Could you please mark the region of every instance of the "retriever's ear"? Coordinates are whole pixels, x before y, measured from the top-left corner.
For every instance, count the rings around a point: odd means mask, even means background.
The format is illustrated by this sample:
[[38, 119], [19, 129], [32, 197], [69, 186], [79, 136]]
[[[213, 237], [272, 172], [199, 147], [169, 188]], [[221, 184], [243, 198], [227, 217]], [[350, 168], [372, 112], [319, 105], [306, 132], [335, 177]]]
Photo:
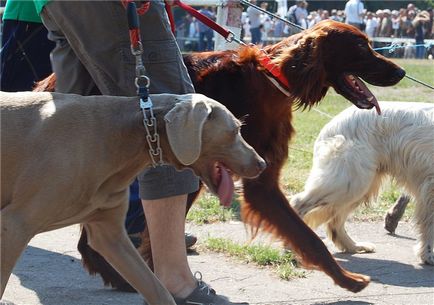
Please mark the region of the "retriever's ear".
[[203, 99], [197, 99], [195, 95], [186, 95], [181, 98], [179, 103], [164, 116], [166, 126], [166, 130], [170, 146], [177, 159], [184, 165], [189, 165], [195, 162], [199, 157], [201, 151], [202, 141], [202, 132], [203, 126], [208, 116], [211, 112], [211, 106]]

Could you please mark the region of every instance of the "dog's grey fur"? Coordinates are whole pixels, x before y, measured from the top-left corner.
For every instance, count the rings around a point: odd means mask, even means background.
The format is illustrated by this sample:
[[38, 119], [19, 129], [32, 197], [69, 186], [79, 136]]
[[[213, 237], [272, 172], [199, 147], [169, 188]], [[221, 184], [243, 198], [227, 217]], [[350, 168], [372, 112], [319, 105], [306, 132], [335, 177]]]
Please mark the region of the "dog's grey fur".
[[[128, 205], [128, 187], [136, 175], [146, 167], [151, 165], [142, 114], [137, 97], [84, 96], [37, 92], [1, 93], [1, 294], [2, 296], [11, 272], [21, 253], [34, 235], [80, 222], [86, 228], [91, 246], [104, 256], [150, 304], [175, 304], [170, 294], [161, 284], [141, 258], [128, 238], [124, 226], [124, 221]], [[201, 177], [211, 191], [216, 192], [216, 183], [213, 178], [214, 162], [219, 161], [239, 176], [256, 177], [265, 167], [265, 163], [241, 137], [239, 131], [241, 124], [224, 106], [200, 94], [176, 95], [162, 94], [152, 96], [164, 161], [180, 169], [188, 167]]]

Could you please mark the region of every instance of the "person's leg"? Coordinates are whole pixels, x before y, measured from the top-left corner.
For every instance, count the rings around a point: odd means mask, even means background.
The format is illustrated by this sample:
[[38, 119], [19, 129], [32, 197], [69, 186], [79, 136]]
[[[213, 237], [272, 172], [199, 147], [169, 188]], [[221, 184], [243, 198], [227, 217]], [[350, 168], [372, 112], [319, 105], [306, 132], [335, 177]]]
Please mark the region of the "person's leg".
[[[179, 172], [172, 167], [164, 166], [146, 170], [139, 176], [140, 192], [149, 230], [153, 259], [154, 269], [157, 276], [171, 293], [178, 297], [185, 297], [191, 293], [196, 286], [196, 282], [188, 266], [184, 233], [185, 225], [186, 197], [188, 193], [196, 191], [198, 187], [198, 180], [190, 170]], [[144, 46], [144, 53], [143, 58], [146, 69], [151, 79], [151, 90], [155, 92], [164, 92], [181, 94], [195, 92], [174, 37], [172, 33], [162, 5], [153, 2], [150, 10], [145, 17], [141, 19], [141, 29], [151, 28], [151, 31], [142, 31], [142, 42]]]
[[416, 58], [418, 59], [422, 59], [424, 58], [425, 48], [425, 47], [421, 45], [424, 44], [424, 40], [416, 40], [415, 44], [419, 46], [416, 47]]
[[156, 275], [173, 295], [180, 298], [184, 298], [188, 296], [196, 286], [196, 281], [193, 276], [188, 265], [184, 235], [185, 223], [185, 211], [186, 195], [180, 195], [156, 200], [142, 200], [147, 222], [151, 242], [154, 267], [154, 271]]
[[257, 28], [252, 28], [251, 31], [252, 42], [253, 44], [257, 44], [260, 43], [260, 29], [259, 27]]
[[207, 31], [207, 51], [212, 51], [214, 49], [213, 42], [213, 38], [214, 34], [213, 31]]
[[140, 195], [145, 212], [150, 239], [152, 251], [154, 270], [157, 276], [171, 293], [178, 297], [186, 297], [196, 286], [196, 281], [193, 276], [188, 265], [184, 233], [185, 226], [186, 194], [197, 190], [198, 186], [194, 177], [190, 171], [177, 172], [173, 167], [165, 166], [148, 169], [139, 175]]
[[255, 28], [250, 28], [251, 38], [251, 43], [254, 44], [256, 43], [256, 35]]
[[205, 34], [204, 32], [200, 32], [199, 35], [198, 51], [201, 52], [205, 50], [205, 44], [204, 40], [205, 38]]

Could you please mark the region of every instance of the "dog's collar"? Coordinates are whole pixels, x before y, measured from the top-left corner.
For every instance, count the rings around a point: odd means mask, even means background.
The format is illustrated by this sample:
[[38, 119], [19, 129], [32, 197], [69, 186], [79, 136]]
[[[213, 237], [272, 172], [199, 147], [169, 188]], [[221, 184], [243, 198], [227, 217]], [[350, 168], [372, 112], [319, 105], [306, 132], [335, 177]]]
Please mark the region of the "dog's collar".
[[[160, 139], [157, 130], [157, 121], [154, 115], [153, 110], [153, 104], [151, 99], [148, 95], [146, 99], [140, 97], [140, 108], [143, 114], [143, 124], [145, 128], [146, 132], [146, 138], [149, 148], [149, 152], [150, 158], [152, 162], [152, 166], [155, 167], [164, 164], [162, 154], [162, 150], [160, 144]], [[149, 118], [148, 115], [148, 111], [149, 113]], [[158, 158], [158, 161], [155, 160]]]
[[[268, 55], [264, 50], [261, 50], [263, 54], [264, 55], [259, 58], [259, 62], [262, 67], [265, 68], [265, 76], [284, 94], [289, 97], [291, 95], [289, 91], [290, 87], [288, 81], [281, 71], [281, 70], [278, 66], [273, 63], [271, 59]], [[267, 75], [271, 73], [271, 76]]]

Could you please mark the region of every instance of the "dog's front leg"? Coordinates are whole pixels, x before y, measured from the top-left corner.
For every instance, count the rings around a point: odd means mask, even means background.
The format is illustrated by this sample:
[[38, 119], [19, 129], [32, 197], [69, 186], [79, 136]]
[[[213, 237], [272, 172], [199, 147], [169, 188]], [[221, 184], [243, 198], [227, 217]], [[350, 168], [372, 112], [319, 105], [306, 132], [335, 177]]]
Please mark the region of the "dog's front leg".
[[29, 223], [28, 218], [24, 213], [5, 207], [0, 214], [1, 221], [0, 244], [0, 255], [1, 275], [0, 273], [1, 291], [0, 298], [2, 297], [11, 273], [18, 259], [30, 240], [34, 235], [30, 228], [34, 229]]
[[[425, 200], [421, 200], [417, 201], [415, 208], [415, 217], [416, 225], [419, 235], [419, 240], [417, 245], [415, 249], [417, 254], [420, 258], [423, 263], [431, 265], [434, 265], [434, 200], [432, 196], [432, 191], [427, 197], [429, 197]], [[433, 185], [428, 185], [427, 189], [434, 190]]]
[[139, 254], [129, 239], [124, 227], [123, 219], [125, 208], [121, 205], [120, 207], [100, 212], [97, 218], [88, 223], [84, 224], [87, 232], [90, 246], [101, 254], [130, 284], [139, 292], [144, 296], [148, 304], [162, 304], [175, 305], [173, 298], [164, 286], [160, 282], [141, 258]]

